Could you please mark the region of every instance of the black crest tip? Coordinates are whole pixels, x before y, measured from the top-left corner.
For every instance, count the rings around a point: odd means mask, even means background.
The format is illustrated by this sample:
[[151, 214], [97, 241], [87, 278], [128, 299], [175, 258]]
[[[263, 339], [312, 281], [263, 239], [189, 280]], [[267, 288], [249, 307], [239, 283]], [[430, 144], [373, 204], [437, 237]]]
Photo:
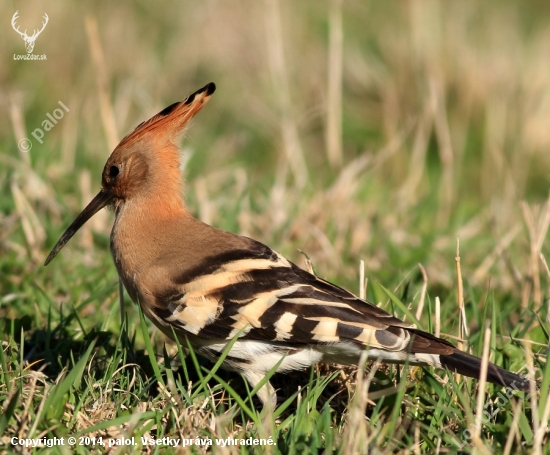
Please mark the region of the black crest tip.
[[210, 96], [216, 89], [216, 85], [212, 82], [211, 82], [206, 85], [195, 92], [188, 96], [184, 103], [185, 105], [192, 103], [197, 95], [204, 94], [206, 95], [204, 96]]

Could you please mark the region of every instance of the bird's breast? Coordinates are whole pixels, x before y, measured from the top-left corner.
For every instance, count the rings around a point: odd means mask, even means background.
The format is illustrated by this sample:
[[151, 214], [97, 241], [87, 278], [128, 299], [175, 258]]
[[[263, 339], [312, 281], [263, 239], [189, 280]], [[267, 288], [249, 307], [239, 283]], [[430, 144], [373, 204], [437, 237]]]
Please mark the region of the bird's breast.
[[[140, 257], [144, 242], [143, 241], [144, 236], [140, 234], [140, 229], [132, 228], [132, 224], [128, 225], [124, 216], [124, 211], [117, 211], [114, 225], [111, 233], [110, 242], [111, 253], [120, 278], [123, 284], [134, 303], [138, 303], [138, 297], [140, 293], [141, 280], [140, 279], [141, 271], [145, 265], [144, 258]], [[145, 243], [145, 249], [148, 244]]]

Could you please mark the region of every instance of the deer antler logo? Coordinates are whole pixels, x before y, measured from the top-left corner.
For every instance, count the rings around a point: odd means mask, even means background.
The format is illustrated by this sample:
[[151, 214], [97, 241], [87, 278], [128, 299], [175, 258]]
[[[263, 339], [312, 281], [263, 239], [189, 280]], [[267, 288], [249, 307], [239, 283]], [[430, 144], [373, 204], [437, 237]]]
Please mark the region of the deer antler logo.
[[47, 25], [49, 19], [48, 15], [44, 12], [44, 21], [40, 30], [34, 30], [32, 36], [28, 36], [26, 32], [21, 32], [17, 26], [16, 28], [16, 21], [18, 18], [18, 10], [13, 16], [11, 23], [14, 30], [21, 35], [25, 43], [25, 46], [28, 54], [31, 54], [32, 52], [37, 38]]

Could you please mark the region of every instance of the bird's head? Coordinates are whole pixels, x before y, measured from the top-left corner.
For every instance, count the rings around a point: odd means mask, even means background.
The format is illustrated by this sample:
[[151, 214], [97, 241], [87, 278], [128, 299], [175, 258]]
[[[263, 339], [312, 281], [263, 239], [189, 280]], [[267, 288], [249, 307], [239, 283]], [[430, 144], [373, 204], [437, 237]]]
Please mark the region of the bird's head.
[[109, 157], [105, 165], [102, 176], [102, 189], [78, 216], [60, 238], [45, 261], [46, 266], [80, 228], [98, 211], [108, 205], [118, 208], [130, 200], [141, 197], [148, 198], [155, 194], [164, 193], [168, 196], [173, 195], [175, 191], [179, 194], [179, 188], [181, 184], [181, 173], [179, 167], [179, 151], [177, 142], [190, 120], [206, 103], [216, 88], [214, 83], [209, 83], [180, 102], [172, 104], [148, 120], [142, 123], [122, 140]]

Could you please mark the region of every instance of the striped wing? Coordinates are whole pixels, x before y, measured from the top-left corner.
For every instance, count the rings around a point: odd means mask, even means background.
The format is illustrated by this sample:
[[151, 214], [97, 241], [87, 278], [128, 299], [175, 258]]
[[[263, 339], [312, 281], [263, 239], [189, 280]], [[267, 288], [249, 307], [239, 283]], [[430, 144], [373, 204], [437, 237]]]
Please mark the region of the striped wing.
[[[163, 299], [156, 301], [153, 311], [159, 322], [164, 320], [178, 329], [208, 340], [229, 340], [239, 332], [242, 339], [279, 342], [292, 346], [345, 342], [390, 351], [402, 351], [408, 348], [414, 328], [375, 306], [360, 299], [343, 289], [308, 273], [259, 242], [251, 240], [250, 248], [232, 250], [204, 259], [204, 263], [174, 280], [173, 287], [177, 292], [165, 292]], [[451, 348], [445, 341], [418, 336], [414, 336], [413, 349], [437, 353], [446, 353]]]

